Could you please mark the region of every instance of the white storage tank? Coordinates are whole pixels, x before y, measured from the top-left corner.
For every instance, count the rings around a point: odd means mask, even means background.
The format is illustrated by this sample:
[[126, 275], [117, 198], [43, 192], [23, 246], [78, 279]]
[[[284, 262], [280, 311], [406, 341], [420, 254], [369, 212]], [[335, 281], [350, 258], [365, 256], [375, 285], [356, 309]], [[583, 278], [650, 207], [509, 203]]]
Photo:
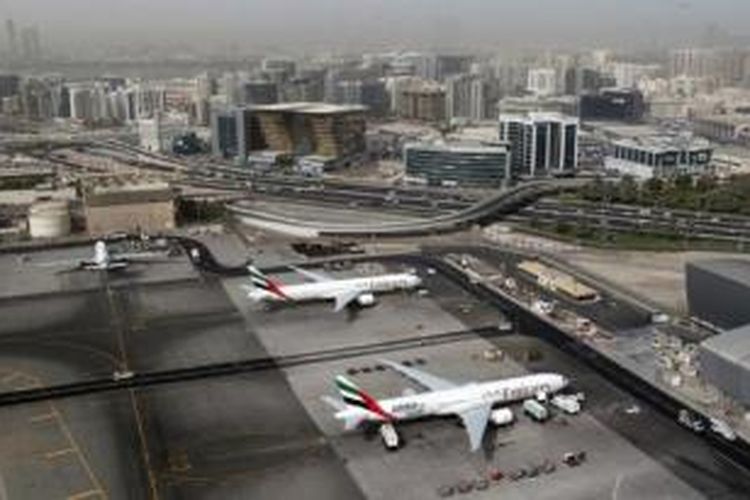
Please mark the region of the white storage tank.
[[28, 223], [29, 233], [32, 238], [57, 238], [66, 236], [71, 233], [71, 222], [69, 206], [67, 200], [47, 200], [35, 202], [30, 208], [28, 218]]

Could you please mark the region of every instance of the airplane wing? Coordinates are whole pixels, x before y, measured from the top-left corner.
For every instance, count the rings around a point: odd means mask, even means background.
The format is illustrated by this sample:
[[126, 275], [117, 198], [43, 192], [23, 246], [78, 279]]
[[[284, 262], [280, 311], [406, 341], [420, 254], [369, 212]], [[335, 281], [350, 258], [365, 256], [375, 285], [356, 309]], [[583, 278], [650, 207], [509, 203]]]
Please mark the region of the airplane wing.
[[290, 266], [291, 269], [301, 274], [311, 280], [315, 282], [324, 282], [335, 281], [335, 278], [327, 275], [327, 274], [310, 271], [296, 266]]
[[352, 288], [352, 289], [347, 290], [334, 294], [333, 297], [335, 300], [335, 304], [334, 311], [338, 312], [342, 310], [346, 307], [353, 301], [362, 293], [361, 290]]
[[116, 259], [122, 259], [134, 262], [138, 262], [147, 263], [152, 262], [154, 263], [168, 261], [168, 256], [166, 252], [137, 252], [129, 253], [112, 253], [111, 258]]
[[461, 419], [468, 434], [470, 442], [470, 447], [472, 452], [479, 449], [488, 423], [492, 406], [488, 404], [484, 404], [458, 413], [458, 415]]
[[388, 366], [418, 384], [431, 391], [451, 389], [457, 387], [458, 384], [453, 382], [433, 375], [418, 369], [405, 366], [399, 363], [386, 360], [381, 360], [380, 362]]
[[77, 267], [79, 263], [83, 262], [83, 259], [68, 259], [64, 260], [52, 261], [32, 262], [35, 267], [46, 268], [73, 267]]

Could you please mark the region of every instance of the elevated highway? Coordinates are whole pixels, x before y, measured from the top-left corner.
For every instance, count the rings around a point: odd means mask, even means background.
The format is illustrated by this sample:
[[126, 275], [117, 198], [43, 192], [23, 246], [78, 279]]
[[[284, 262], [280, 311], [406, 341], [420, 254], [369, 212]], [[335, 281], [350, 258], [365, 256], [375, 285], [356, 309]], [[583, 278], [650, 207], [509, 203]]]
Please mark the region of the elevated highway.
[[458, 211], [418, 221], [378, 223], [345, 224], [322, 223], [318, 221], [304, 220], [279, 214], [271, 214], [264, 210], [259, 209], [246, 202], [239, 202], [228, 205], [228, 210], [239, 219], [250, 224], [254, 223], [268, 227], [276, 225], [281, 229], [295, 230], [316, 236], [353, 237], [380, 237], [411, 236], [442, 233], [455, 231], [496, 218], [501, 215], [512, 213], [542, 197], [580, 186], [587, 181], [576, 179], [552, 179], [528, 182], [500, 192]]

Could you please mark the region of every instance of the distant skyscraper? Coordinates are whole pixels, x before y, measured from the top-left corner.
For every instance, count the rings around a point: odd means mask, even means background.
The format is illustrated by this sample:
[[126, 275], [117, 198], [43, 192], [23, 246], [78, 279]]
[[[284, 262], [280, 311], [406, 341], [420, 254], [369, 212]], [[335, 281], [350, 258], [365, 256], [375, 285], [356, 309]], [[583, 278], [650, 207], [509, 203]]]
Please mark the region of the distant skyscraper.
[[244, 104], [260, 104], [258, 105], [274, 104], [279, 102], [279, 97], [278, 86], [275, 82], [257, 81], [251, 81], [241, 84], [241, 96]]
[[436, 62], [436, 77], [440, 82], [451, 76], [464, 73], [469, 73], [473, 60], [473, 56], [453, 55], [438, 55]]
[[18, 45], [17, 34], [15, 24], [12, 19], [6, 19], [6, 30], [8, 38], [8, 55], [11, 62], [16, 62], [18, 58]]
[[42, 46], [41, 42], [40, 33], [38, 27], [32, 27], [31, 30], [31, 41], [33, 57], [36, 60], [40, 60], [42, 57]]
[[489, 118], [496, 119], [496, 106], [498, 98], [497, 85], [495, 81], [476, 74], [465, 74], [449, 77], [446, 81], [446, 119], [461, 118], [473, 121], [480, 121]]
[[612, 88], [610, 89], [603, 89], [598, 93], [594, 94], [592, 93], [581, 96], [580, 103], [580, 116], [582, 120], [601, 120], [638, 121], [642, 119], [646, 111], [646, 107], [642, 93], [636, 89], [626, 89]]
[[21, 30], [21, 58], [23, 62], [27, 63], [35, 60], [34, 53], [34, 33], [32, 28], [26, 27]]
[[554, 68], [536, 68], [529, 70], [528, 76], [528, 90], [540, 96], [547, 96], [555, 94], [557, 87], [557, 74]]

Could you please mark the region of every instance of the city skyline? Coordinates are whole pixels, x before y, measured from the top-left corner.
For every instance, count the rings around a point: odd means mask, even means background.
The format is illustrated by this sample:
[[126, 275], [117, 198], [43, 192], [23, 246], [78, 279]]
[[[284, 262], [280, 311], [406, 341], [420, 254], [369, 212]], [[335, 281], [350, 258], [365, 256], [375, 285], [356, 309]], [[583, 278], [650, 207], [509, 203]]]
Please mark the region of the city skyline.
[[[320, 50], [376, 50], [402, 47], [513, 50], [525, 48], [610, 46], [624, 50], [701, 44], [708, 38], [743, 43], [749, 34], [741, 20], [750, 14], [750, 5], [737, 0], [646, 2], [642, 0], [626, 3], [616, 0], [592, 3], [581, 0], [536, 0], [524, 3], [467, 1], [459, 5], [444, 1], [409, 0], [401, 3], [367, 1], [352, 3], [335, 0], [290, 6], [288, 2], [222, 0], [208, 4], [194, 0], [162, 0], [158, 5], [142, 0], [119, 2], [93, 2], [73, 0], [61, 6], [48, 0], [6, 0], [0, 4], [0, 14], [20, 25], [37, 26], [56, 51], [82, 55], [135, 51], [147, 47], [189, 52], [237, 51], [253, 53], [286, 52], [295, 53]], [[1, 48], [8, 52], [8, 42], [4, 40]], [[326, 28], [335, 24], [336, 30]]]

